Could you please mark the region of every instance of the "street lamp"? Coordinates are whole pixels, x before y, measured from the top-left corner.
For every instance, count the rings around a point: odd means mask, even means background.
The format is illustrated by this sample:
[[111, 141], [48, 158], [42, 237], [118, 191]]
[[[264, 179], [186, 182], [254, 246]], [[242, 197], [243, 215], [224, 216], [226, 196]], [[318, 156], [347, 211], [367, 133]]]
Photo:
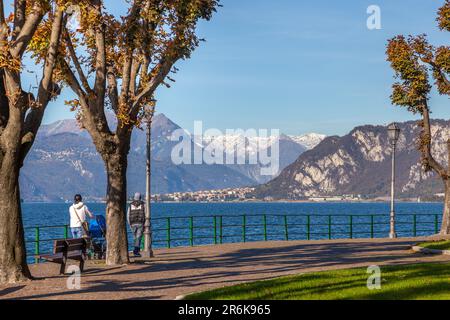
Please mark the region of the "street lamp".
[[395, 159], [396, 147], [400, 134], [400, 129], [395, 122], [388, 127], [388, 136], [392, 149], [392, 165], [391, 188], [391, 200], [390, 223], [390, 232], [389, 237], [392, 239], [398, 238], [395, 229], [395, 205], [394, 207], [395, 201]]
[[145, 114], [144, 118], [146, 123], [146, 184], [146, 203], [145, 207], [146, 211], [145, 213], [144, 236], [144, 249], [141, 256], [145, 257], [150, 258], [154, 257], [152, 246], [152, 235], [151, 212], [151, 128], [154, 112], [154, 105], [148, 106], [145, 110]]

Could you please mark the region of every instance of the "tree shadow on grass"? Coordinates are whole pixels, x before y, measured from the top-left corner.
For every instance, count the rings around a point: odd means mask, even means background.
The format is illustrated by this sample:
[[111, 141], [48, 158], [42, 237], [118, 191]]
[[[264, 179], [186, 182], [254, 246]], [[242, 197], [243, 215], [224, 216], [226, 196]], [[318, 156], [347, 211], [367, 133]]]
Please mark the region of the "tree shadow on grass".
[[230, 287], [192, 295], [189, 300], [209, 299], [228, 299], [279, 300], [292, 299], [299, 300], [312, 299], [316, 300], [331, 299], [374, 300], [399, 300], [441, 298], [450, 299], [450, 269], [448, 264], [431, 263], [425, 265], [421, 264], [409, 265], [397, 267], [389, 266], [385, 268], [381, 290], [368, 290], [367, 285], [367, 275], [364, 268], [336, 271], [329, 271], [282, 278], [266, 281], [262, 281]]

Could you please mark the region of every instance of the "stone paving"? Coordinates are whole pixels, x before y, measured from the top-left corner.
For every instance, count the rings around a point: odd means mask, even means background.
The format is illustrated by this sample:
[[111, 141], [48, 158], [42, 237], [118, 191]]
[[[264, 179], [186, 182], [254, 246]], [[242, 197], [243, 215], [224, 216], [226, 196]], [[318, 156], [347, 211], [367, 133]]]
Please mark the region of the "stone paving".
[[450, 256], [426, 255], [412, 252], [411, 246], [421, 240], [420, 238], [395, 240], [381, 239], [339, 240], [321, 241], [258, 242], [187, 248], [165, 249], [155, 251], [156, 258], [149, 260], [137, 260], [127, 266], [107, 267], [101, 264], [89, 263], [81, 279], [81, 290], [67, 290], [67, 276], [58, 276], [58, 265], [48, 263], [30, 266], [36, 280], [21, 284], [9, 286], [0, 286], [0, 299], [51, 299], [55, 300], [68, 299], [87, 300], [108, 299], [174, 299], [178, 296], [200, 291], [251, 281], [268, 279], [281, 276], [325, 270], [382, 265], [406, 264], [430, 262], [450, 262]]

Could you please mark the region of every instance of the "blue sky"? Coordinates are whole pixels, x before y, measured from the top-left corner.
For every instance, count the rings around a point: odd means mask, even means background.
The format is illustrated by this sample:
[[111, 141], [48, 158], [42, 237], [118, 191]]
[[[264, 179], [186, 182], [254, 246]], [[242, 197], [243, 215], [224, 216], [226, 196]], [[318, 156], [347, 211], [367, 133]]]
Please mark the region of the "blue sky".
[[[221, 0], [224, 7], [219, 9], [212, 21], [201, 23], [198, 31], [200, 36], [207, 39], [188, 61], [181, 62], [177, 65], [180, 70], [171, 89], [163, 88], [158, 91], [158, 111], [164, 113], [183, 128], [192, 129], [195, 120], [203, 120], [205, 128], [231, 129], [238, 128], [276, 128], [287, 134], [300, 134], [308, 132], [343, 135], [357, 125], [377, 124], [416, 119], [403, 109], [391, 106], [389, 98], [394, 75], [385, 59], [386, 40], [397, 34], [412, 34], [427, 33], [434, 44], [449, 44], [449, 35], [438, 30], [435, 20], [437, 8], [444, 2], [439, 0], [358, 0], [346, 1], [324, 0], [309, 1], [289, 0]], [[45, 123], [74, 116], [64, 104], [64, 100], [71, 99], [71, 92], [67, 89], [57, 102], [51, 104], [45, 117]], [[366, 26], [367, 7], [373, 3], [381, 7], [382, 30], [369, 31]], [[434, 118], [450, 118], [449, 100], [434, 93], [431, 103]], [[108, 1], [114, 12], [119, 12], [122, 1]]]

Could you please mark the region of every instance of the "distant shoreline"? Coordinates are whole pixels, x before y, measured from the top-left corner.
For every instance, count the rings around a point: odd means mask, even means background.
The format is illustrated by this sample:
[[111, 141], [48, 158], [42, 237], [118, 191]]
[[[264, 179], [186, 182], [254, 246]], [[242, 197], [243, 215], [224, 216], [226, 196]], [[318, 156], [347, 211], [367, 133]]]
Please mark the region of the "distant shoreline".
[[[217, 204], [232, 204], [255, 203], [260, 204], [283, 203], [293, 203], [316, 204], [322, 204], [331, 203], [335, 204], [342, 203], [348, 204], [357, 203], [363, 204], [365, 203], [369, 204], [376, 203], [385, 203], [389, 204], [391, 201], [381, 200], [374, 200], [352, 201], [321, 201], [299, 200], [290, 200], [268, 201], [264, 201], [259, 201], [164, 201], [152, 202], [152, 204]], [[408, 200], [397, 199], [395, 203], [406, 203], [413, 204], [415, 203], [422, 204], [443, 203], [443, 201], [425, 201], [419, 202]], [[51, 202], [25, 201], [21, 204], [65, 204], [69, 205], [72, 203], [60, 202]], [[86, 203], [97, 204], [106, 204], [106, 201], [86, 201]]]

